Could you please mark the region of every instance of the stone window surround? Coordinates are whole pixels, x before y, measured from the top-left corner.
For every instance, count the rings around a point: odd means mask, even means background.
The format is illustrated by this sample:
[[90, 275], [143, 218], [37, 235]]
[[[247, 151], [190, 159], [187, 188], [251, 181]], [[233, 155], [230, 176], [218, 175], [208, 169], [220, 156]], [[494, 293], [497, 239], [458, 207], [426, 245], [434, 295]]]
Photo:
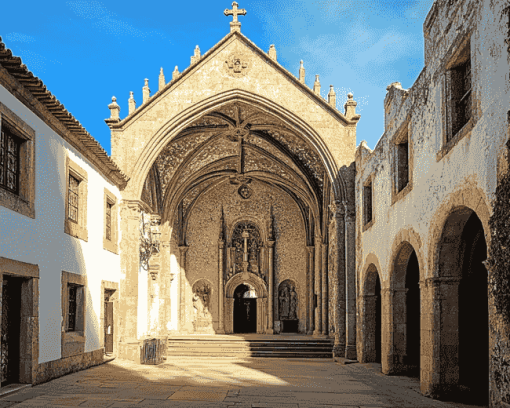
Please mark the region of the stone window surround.
[[115, 282], [108, 281], [102, 280], [101, 285], [101, 296], [100, 319], [99, 343], [102, 348], [106, 347], [105, 346], [104, 341], [104, 333], [105, 311], [103, 305], [106, 291], [114, 292], [110, 299], [114, 304], [114, 339], [113, 344], [114, 350], [113, 354], [115, 355], [116, 351], [116, 340], [119, 326], [118, 315], [118, 303], [119, 283]]
[[[36, 372], [38, 367], [39, 351], [39, 269], [38, 265], [31, 264], [6, 258], [0, 257], [0, 285], [3, 280], [3, 275], [9, 275], [23, 279], [22, 288], [20, 346], [20, 363], [19, 382], [23, 384], [30, 384], [34, 382]], [[0, 328], [0, 339], [1, 337], [1, 326]]]
[[20, 170], [19, 179], [19, 190], [18, 194], [14, 193], [3, 188], [0, 188], [0, 205], [30, 218], [35, 218], [35, 138], [36, 132], [29, 126], [16, 114], [0, 102], [0, 127], [6, 125], [13, 134], [22, 140], [19, 153], [19, 166]]
[[469, 135], [476, 124], [477, 120], [473, 106], [471, 108], [471, 114], [469, 119], [459, 131], [448, 140], [448, 120], [447, 122], [448, 109], [447, 105], [448, 101], [448, 96], [446, 86], [446, 79], [447, 71], [459, 65], [468, 53], [471, 60], [472, 72], [472, 80], [471, 78], [472, 87], [471, 100], [475, 100], [473, 70], [474, 66], [472, 56], [474, 55], [471, 49], [471, 33], [470, 33], [457, 45], [457, 41], [452, 45], [445, 58], [447, 62], [444, 66], [443, 73], [441, 76], [442, 89], [441, 106], [441, 119], [442, 123], [441, 146], [440, 150], [436, 153], [436, 161], [440, 161], [444, 157], [464, 138]]
[[[362, 222], [363, 222], [362, 233], [368, 230], [372, 227], [375, 222], [374, 201], [374, 189], [375, 171], [373, 171], [366, 179], [363, 183], [362, 196], [362, 209], [363, 213]], [[371, 198], [372, 210], [372, 214], [371, 221], [365, 224], [365, 208], [366, 202], [365, 204], [364, 188], [370, 184], [372, 187], [372, 194]]]
[[[85, 275], [81, 275], [64, 271], [62, 271], [61, 299], [62, 305], [62, 320], [61, 343], [61, 358], [68, 357], [72, 355], [83, 354], [85, 351], [86, 316], [87, 306], [87, 279]], [[68, 300], [68, 288], [69, 284], [78, 285], [84, 287], [83, 302], [81, 306], [83, 314], [83, 331], [67, 331]]]
[[[64, 232], [72, 236], [83, 240], [87, 242], [88, 241], [87, 218], [87, 198], [88, 194], [87, 177], [87, 172], [66, 155], [65, 189], [65, 207], [64, 228]], [[69, 208], [69, 176], [71, 175], [79, 180], [79, 192], [78, 223], [73, 222], [68, 218]]]
[[[118, 212], [117, 197], [106, 188], [104, 188], [104, 196], [103, 211], [104, 215], [103, 242], [103, 249], [107, 250], [113, 253], [118, 254]], [[106, 239], [106, 207], [108, 203], [112, 205], [111, 212], [111, 240]]]
[[[391, 151], [392, 168], [393, 168], [392, 186], [391, 205], [402, 199], [412, 190], [413, 186], [414, 153], [412, 138], [412, 126], [411, 117], [409, 116], [400, 127], [393, 137], [390, 143]], [[397, 145], [403, 142], [406, 137], [408, 141], [408, 184], [401, 190], [397, 192], [398, 183], [397, 185], [398, 169], [398, 164]]]

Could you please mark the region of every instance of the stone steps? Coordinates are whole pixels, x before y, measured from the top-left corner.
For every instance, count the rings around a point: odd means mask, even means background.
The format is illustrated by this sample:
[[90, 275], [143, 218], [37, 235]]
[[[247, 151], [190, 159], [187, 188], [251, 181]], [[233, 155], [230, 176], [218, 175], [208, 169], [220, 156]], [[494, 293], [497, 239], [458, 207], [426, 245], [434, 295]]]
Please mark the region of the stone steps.
[[317, 339], [311, 338], [307, 339], [303, 338], [294, 340], [273, 338], [267, 339], [241, 339], [237, 338], [227, 339], [223, 336], [216, 339], [212, 337], [202, 339], [186, 338], [172, 338], [168, 339], [167, 348], [167, 356], [170, 360], [172, 356], [220, 357], [260, 357], [283, 358], [332, 358], [333, 341], [329, 339]]

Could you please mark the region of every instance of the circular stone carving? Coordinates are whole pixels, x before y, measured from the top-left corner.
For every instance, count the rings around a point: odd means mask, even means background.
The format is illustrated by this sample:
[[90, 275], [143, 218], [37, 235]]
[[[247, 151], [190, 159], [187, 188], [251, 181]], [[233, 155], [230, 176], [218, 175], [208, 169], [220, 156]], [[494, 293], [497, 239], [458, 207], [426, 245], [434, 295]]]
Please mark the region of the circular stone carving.
[[228, 56], [224, 64], [225, 72], [230, 76], [237, 78], [244, 76], [250, 71], [251, 65], [247, 56], [239, 52], [234, 52]]
[[250, 187], [249, 188], [247, 184], [243, 184], [239, 187], [238, 192], [238, 193], [243, 199], [247, 199], [252, 195], [252, 191]]

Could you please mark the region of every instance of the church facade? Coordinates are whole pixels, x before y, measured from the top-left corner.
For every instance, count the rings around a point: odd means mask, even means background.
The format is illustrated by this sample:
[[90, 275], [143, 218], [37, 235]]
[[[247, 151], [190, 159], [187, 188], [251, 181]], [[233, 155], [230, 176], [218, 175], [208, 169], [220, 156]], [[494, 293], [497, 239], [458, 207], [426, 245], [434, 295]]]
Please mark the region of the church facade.
[[177, 336], [255, 334], [276, 336], [290, 333], [331, 339], [336, 361], [380, 362], [384, 374], [419, 376], [422, 394], [437, 398], [459, 395], [498, 407], [510, 406], [510, 288], [508, 284], [508, 226], [510, 179], [508, 161], [509, 115], [509, 10], [504, 1], [436, 0], [424, 23], [425, 66], [413, 86], [405, 91], [398, 82], [389, 85], [384, 103], [385, 130], [374, 151], [356, 140], [356, 103], [351, 93], [338, 102], [332, 87], [325, 101], [317, 75], [312, 90], [306, 84], [303, 63], [296, 76], [279, 64], [274, 45], [265, 53], [242, 34], [238, 16], [246, 13], [233, 2], [231, 32], [203, 55], [197, 45], [187, 69], [173, 71], [169, 79], [161, 69], [157, 91], [151, 94], [147, 79], [139, 106], [131, 94], [128, 114], [122, 119], [115, 96], [110, 104], [111, 158], [29, 70], [0, 42], [0, 114], [2, 134], [0, 173], [0, 272], [2, 276], [2, 357], [2, 383], [36, 383], [103, 362], [103, 352], [139, 362], [142, 340], [156, 337], [167, 343]]

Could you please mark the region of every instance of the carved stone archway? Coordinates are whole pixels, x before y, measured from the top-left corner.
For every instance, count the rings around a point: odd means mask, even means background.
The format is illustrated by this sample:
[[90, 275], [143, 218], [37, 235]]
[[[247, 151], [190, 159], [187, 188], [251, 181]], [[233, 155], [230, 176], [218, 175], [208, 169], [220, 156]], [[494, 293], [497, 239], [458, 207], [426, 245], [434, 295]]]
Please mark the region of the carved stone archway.
[[234, 332], [233, 323], [233, 318], [234, 292], [237, 287], [242, 284], [246, 284], [253, 287], [255, 289], [257, 296], [257, 333], [261, 334], [266, 332], [268, 320], [267, 311], [267, 302], [268, 292], [265, 282], [258, 276], [250, 272], [243, 272], [235, 275], [228, 281], [225, 287], [225, 296], [224, 300], [225, 304], [224, 313], [225, 333], [229, 334]]

